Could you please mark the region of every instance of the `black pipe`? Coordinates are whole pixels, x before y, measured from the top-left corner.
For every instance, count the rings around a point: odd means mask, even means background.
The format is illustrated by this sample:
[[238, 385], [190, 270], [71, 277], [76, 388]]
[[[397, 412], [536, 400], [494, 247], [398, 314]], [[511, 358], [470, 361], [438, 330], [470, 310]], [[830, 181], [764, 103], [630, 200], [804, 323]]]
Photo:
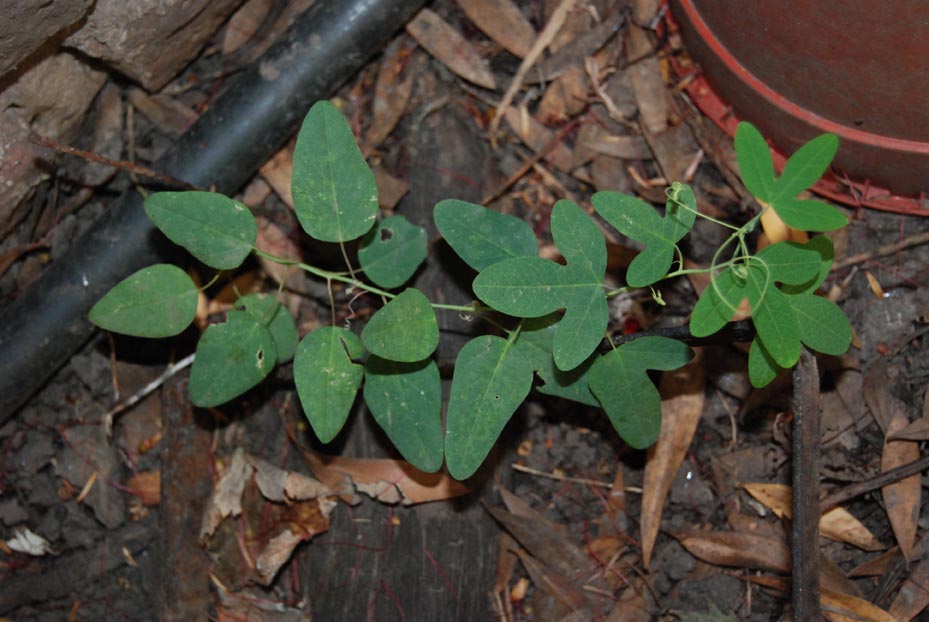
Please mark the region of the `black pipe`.
[[[425, 2], [420, 0], [317, 0], [283, 37], [248, 70], [235, 77], [213, 105], [155, 166], [158, 171], [201, 187], [215, 187], [219, 192], [232, 193], [242, 186], [272, 154], [293, 135], [313, 101], [330, 96], [338, 86], [354, 75]], [[0, 312], [0, 424], [7, 420], [90, 337], [94, 329], [86, 317], [91, 306], [122, 278], [164, 257], [166, 244], [144, 213], [140, 196], [130, 191], [115, 201], [87, 234], [73, 243], [67, 254], [52, 264], [34, 285]]]

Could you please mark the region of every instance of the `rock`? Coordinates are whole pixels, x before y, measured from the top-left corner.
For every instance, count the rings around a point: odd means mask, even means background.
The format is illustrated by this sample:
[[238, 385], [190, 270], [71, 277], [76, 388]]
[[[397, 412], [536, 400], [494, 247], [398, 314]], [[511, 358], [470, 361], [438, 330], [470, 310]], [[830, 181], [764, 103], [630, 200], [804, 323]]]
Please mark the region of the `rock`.
[[94, 0], [52, 0], [43, 2], [19, 2], [5, 3], [4, 17], [0, 22], [0, 77], [15, 68], [18, 63], [41, 46], [49, 38], [81, 19], [87, 12]]
[[94, 58], [98, 58], [122, 73], [137, 81], [150, 91], [158, 91], [178, 73], [197, 53], [236, 7], [240, 0], [98, 0], [83, 27], [68, 38], [65, 43]]

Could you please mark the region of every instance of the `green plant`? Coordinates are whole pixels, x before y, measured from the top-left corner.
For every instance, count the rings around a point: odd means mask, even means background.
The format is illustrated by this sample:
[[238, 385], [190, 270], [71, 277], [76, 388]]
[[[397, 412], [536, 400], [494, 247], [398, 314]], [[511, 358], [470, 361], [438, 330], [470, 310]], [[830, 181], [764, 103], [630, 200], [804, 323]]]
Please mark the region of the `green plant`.
[[[375, 180], [339, 110], [326, 101], [312, 107], [300, 131], [294, 156], [292, 191], [297, 218], [308, 236], [341, 245], [347, 272], [334, 272], [273, 256], [255, 248], [256, 221], [244, 204], [207, 192], [159, 192], [145, 200], [145, 210], [161, 232], [215, 270], [236, 270], [250, 253], [284, 264], [295, 265], [331, 285], [334, 280], [382, 297], [385, 303], [357, 334], [341, 326], [322, 327], [299, 339], [291, 316], [272, 294], [242, 296], [222, 323], [208, 325], [198, 345], [189, 383], [191, 401], [208, 408], [229, 401], [259, 383], [278, 364], [292, 359], [297, 392], [313, 431], [324, 443], [333, 440], [343, 427], [361, 386], [369, 410], [406, 460], [424, 471], [439, 470], [444, 460], [454, 478], [467, 478], [481, 465], [511, 415], [528, 395], [536, 373], [542, 382], [539, 391], [603, 408], [623, 440], [640, 449], [654, 443], [660, 427], [660, 397], [646, 370], [671, 370], [688, 363], [693, 352], [682, 341], [650, 335], [616, 346], [608, 333], [608, 297], [646, 286], [660, 303], [656, 283], [693, 272], [710, 272], [713, 278], [694, 308], [689, 327], [694, 336], [710, 336], [734, 317], [746, 298], [757, 333], [750, 350], [748, 373], [758, 387], [797, 362], [802, 345], [832, 355], [846, 351], [852, 335], [848, 321], [835, 304], [813, 294], [830, 271], [833, 251], [829, 238], [820, 235], [804, 245], [781, 241], [753, 254], [746, 241], [764, 212], [772, 210], [793, 228], [823, 232], [845, 225], [845, 216], [826, 204], [795, 198], [825, 172], [838, 146], [834, 135], [819, 136], [792, 155], [780, 179], [775, 177], [768, 147], [753, 126], [741, 124], [735, 142], [743, 180], [763, 209], [739, 228], [699, 213], [692, 189], [676, 181], [668, 191], [664, 215], [637, 198], [612, 192], [597, 192], [592, 200], [596, 212], [619, 232], [647, 246], [628, 267], [626, 288], [605, 288], [606, 243], [593, 218], [572, 201], [558, 200], [551, 212], [551, 233], [565, 265], [538, 257], [538, 242], [530, 226], [519, 219], [459, 200], [445, 200], [435, 205], [434, 220], [445, 241], [477, 274], [472, 287], [480, 301], [468, 306], [435, 304], [416, 288], [402, 289], [428, 253], [425, 231], [398, 215], [379, 221]], [[112, 289], [92, 310], [89, 318], [102, 328], [131, 335], [162, 338], [180, 333], [194, 320], [199, 289], [183, 270], [163, 263], [139, 271]], [[434, 311], [437, 307], [486, 318], [497, 330], [470, 340], [457, 357], [443, 431], [440, 374], [432, 356], [440, 337]], [[707, 269], [685, 269], [678, 244], [701, 216], [732, 230]], [[357, 267], [351, 266], [343, 243], [360, 238]], [[608, 352], [597, 352], [606, 337]]]

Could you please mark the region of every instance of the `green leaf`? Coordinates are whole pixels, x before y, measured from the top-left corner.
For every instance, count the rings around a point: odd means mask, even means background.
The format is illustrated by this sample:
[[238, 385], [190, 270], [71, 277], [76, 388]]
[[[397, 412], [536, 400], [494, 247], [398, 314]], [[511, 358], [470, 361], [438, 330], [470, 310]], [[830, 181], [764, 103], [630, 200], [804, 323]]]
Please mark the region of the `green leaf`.
[[646, 374], [647, 369], [673, 370], [684, 365], [692, 358], [692, 351], [681, 342], [663, 337], [643, 337], [619, 347], [597, 359], [589, 371], [590, 388], [601, 404], [619, 435], [632, 447], [642, 449], [654, 443], [660, 430], [661, 420], [661, 399], [657, 389]]
[[365, 367], [364, 397], [370, 411], [405, 460], [422, 471], [435, 472], [441, 467], [443, 459], [443, 436], [441, 418], [441, 382], [437, 365], [433, 360], [404, 363], [388, 360], [373, 355], [368, 358]]
[[559, 369], [568, 370], [578, 366], [594, 351], [604, 335], [608, 320], [608, 312], [602, 283], [606, 266], [606, 249], [604, 240], [593, 220], [579, 206], [563, 200], [556, 203], [552, 211], [551, 226], [554, 242], [567, 261], [566, 267], [538, 257], [508, 259], [491, 265], [480, 273], [473, 283], [474, 291], [483, 302], [501, 312], [519, 317], [540, 317], [561, 308], [566, 308], [565, 318], [555, 333], [553, 351], [554, 360]]
[[555, 366], [553, 358], [553, 338], [560, 318], [559, 314], [551, 314], [543, 317], [525, 320], [514, 347], [522, 353], [544, 384], [536, 389], [541, 393], [575, 401], [590, 406], [599, 407], [599, 402], [590, 391], [588, 384], [588, 372], [596, 357], [593, 353], [580, 365], [568, 371], [562, 371]]
[[776, 363], [780, 366], [786, 368], [792, 367], [798, 360], [802, 349], [800, 329], [796, 314], [784, 294], [773, 285], [766, 290], [762, 299], [752, 307], [752, 320], [757, 332], [757, 337]]
[[295, 212], [302, 227], [313, 238], [328, 242], [343, 242], [355, 239], [367, 233], [374, 224], [378, 208], [378, 192], [374, 176], [356, 143], [351, 129], [338, 109], [328, 101], [319, 101], [310, 109], [299, 132], [293, 158], [292, 192]]
[[274, 338], [265, 326], [247, 312], [232, 310], [227, 313], [225, 323], [209, 325], [197, 345], [195, 360], [191, 369], [189, 388], [192, 404], [201, 407], [212, 407], [225, 403], [249, 390], [263, 380], [274, 368], [277, 356]]
[[253, 293], [239, 298], [234, 305], [237, 309], [246, 311], [260, 323], [267, 327], [275, 341], [278, 364], [286, 363], [292, 359], [296, 350], [299, 339], [294, 319], [278, 300], [272, 295], [260, 293]]
[[832, 134], [823, 134], [808, 142], [795, 152], [788, 160], [784, 167], [781, 177], [777, 180], [776, 189], [772, 202], [776, 203], [783, 198], [792, 198], [818, 181], [829, 167], [837, 151], [839, 144], [838, 138]]
[[447, 465], [450, 474], [457, 479], [464, 479], [471, 476], [484, 460], [512, 415], [528, 394], [532, 383], [532, 369], [519, 350], [500, 337], [486, 335], [470, 340], [461, 350], [456, 361], [448, 408], [445, 448]]
[[244, 204], [217, 193], [194, 191], [182, 192], [160, 192], [151, 195], [144, 200], [144, 209], [155, 225], [173, 242], [183, 247], [204, 264], [217, 269], [232, 269], [238, 267], [250, 253], [256, 240], [257, 226], [254, 216]]
[[847, 352], [852, 340], [852, 333], [851, 326], [847, 318], [840, 308], [826, 298], [810, 295], [799, 295], [785, 297], [796, 314], [799, 323], [800, 337], [804, 344], [812, 349], [825, 354], [839, 356]]
[[364, 348], [359, 338], [348, 330], [332, 326], [320, 328], [310, 333], [301, 341], [294, 360], [294, 378], [299, 398], [307, 418], [318, 438], [324, 443], [330, 443], [343, 428], [362, 382], [364, 371], [363, 366], [352, 361], [363, 357]]
[[767, 267], [772, 281], [793, 284], [803, 284], [818, 275], [821, 262], [820, 255], [813, 248], [792, 242], [779, 242], [763, 249], [756, 254], [756, 258]]
[[422, 292], [414, 288], [408, 288], [375, 313], [368, 322], [362, 332], [361, 339], [367, 349], [373, 354], [392, 361], [413, 362], [422, 360], [429, 356], [438, 345], [439, 335], [435, 314], [428, 300]]
[[742, 264], [727, 268], [718, 274], [706, 288], [692, 311], [689, 327], [693, 337], [705, 337], [717, 332], [736, 314], [741, 301], [747, 298], [751, 309], [755, 306], [767, 288], [773, 286], [773, 281], [760, 265], [753, 263]]
[[103, 329], [127, 335], [156, 338], [172, 336], [180, 333], [191, 324], [196, 314], [199, 291], [189, 276], [178, 267], [167, 264], [158, 264], [143, 269], [131, 275], [112, 288], [89, 312], [89, 320]]
[[772, 206], [780, 218], [788, 225], [796, 229], [808, 231], [832, 231], [843, 227], [849, 223], [847, 217], [835, 207], [819, 201], [802, 199], [782, 199]]
[[427, 242], [425, 229], [412, 225], [403, 215], [395, 215], [381, 221], [363, 237], [358, 252], [358, 258], [362, 269], [370, 280], [377, 285], [384, 288], [394, 288], [403, 285], [414, 273], [427, 256]]
[[684, 184], [675, 183], [669, 191], [669, 199], [666, 204], [665, 216], [661, 217], [655, 209], [638, 198], [614, 192], [599, 192], [593, 195], [592, 202], [597, 212], [612, 226], [626, 236], [645, 244], [646, 248], [630, 263], [626, 277], [627, 283], [634, 287], [644, 287], [655, 283], [667, 274], [674, 260], [676, 243], [690, 231], [696, 219], [696, 202], [692, 190]]
[[741, 178], [747, 189], [759, 200], [769, 204], [776, 192], [776, 183], [774, 175], [773, 163], [769, 147], [760, 132], [752, 124], [745, 122], [740, 122], [737, 128], [734, 143]]
[[814, 293], [829, 275], [834, 257], [834, 249], [832, 241], [828, 236], [817, 236], [808, 241], [804, 246], [818, 254], [818, 261], [817, 274], [811, 279], [800, 285], [792, 285], [788, 284], [783, 286], [782, 290], [785, 294], [794, 295], [806, 293]]
[[434, 216], [435, 224], [446, 241], [464, 262], [477, 271], [481, 271], [493, 264], [508, 259], [519, 257], [538, 257], [538, 242], [531, 227], [525, 222], [517, 218], [474, 204], [458, 200], [450, 199], [441, 201], [434, 207]]
[[764, 347], [760, 340], [756, 337], [750, 345], [748, 361], [748, 371], [751, 384], [756, 388], [762, 388], [772, 382], [783, 368], [778, 365]]

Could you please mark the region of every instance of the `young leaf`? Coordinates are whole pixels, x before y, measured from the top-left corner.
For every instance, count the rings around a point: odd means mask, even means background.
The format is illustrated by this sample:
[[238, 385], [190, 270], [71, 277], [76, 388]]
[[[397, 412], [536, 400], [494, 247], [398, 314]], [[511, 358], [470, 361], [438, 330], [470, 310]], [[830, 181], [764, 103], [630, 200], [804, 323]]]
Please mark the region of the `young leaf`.
[[778, 365], [764, 347], [760, 340], [756, 337], [750, 345], [748, 361], [748, 371], [751, 384], [756, 388], [761, 388], [768, 385], [772, 381], [783, 368]]
[[814, 293], [817, 289], [825, 280], [830, 272], [834, 257], [834, 249], [832, 241], [828, 236], [817, 236], [807, 242], [804, 247], [813, 251], [818, 254], [817, 274], [809, 280], [799, 285], [794, 285], [786, 284], [781, 288], [784, 293], [790, 295], [794, 295], [808, 293]]
[[819, 274], [820, 256], [813, 248], [791, 242], [779, 242], [763, 249], [756, 254], [757, 259], [761, 261], [767, 267], [772, 281], [793, 284], [803, 284]]
[[690, 231], [696, 219], [696, 201], [692, 191], [687, 185], [677, 184], [670, 190], [664, 217], [659, 216], [656, 210], [638, 198], [614, 192], [599, 192], [593, 195], [592, 202], [597, 212], [612, 226], [625, 235], [646, 245], [646, 249], [637, 255], [628, 267], [626, 279], [630, 286], [643, 287], [653, 284], [666, 275], [673, 262], [675, 253], [675, 244]]
[[800, 328], [796, 314], [784, 294], [778, 289], [772, 285], [765, 292], [760, 301], [752, 305], [752, 320], [757, 332], [757, 337], [776, 363], [780, 366], [786, 368], [792, 367], [798, 360], [802, 349]]
[[827, 170], [837, 151], [839, 144], [838, 138], [832, 134], [823, 134], [806, 143], [790, 157], [784, 167], [781, 177], [777, 180], [776, 189], [772, 202], [776, 203], [783, 198], [793, 198], [800, 192], [808, 188], [817, 182]]
[[441, 201], [434, 207], [434, 219], [437, 227], [446, 241], [459, 256], [476, 271], [480, 271], [501, 260], [519, 257], [538, 257], [538, 242], [532, 228], [525, 222], [517, 218], [474, 204], [458, 200], [450, 199]]
[[836, 208], [820, 201], [789, 198], [791, 199], [782, 199], [772, 205], [775, 211], [787, 225], [796, 229], [808, 231], [832, 231], [843, 227], [848, 224], [848, 218]]
[[553, 338], [560, 318], [559, 314], [551, 314], [543, 317], [525, 320], [514, 347], [522, 353], [544, 384], [535, 388], [538, 392], [578, 402], [590, 406], [599, 407], [599, 403], [590, 390], [588, 384], [588, 371], [596, 358], [596, 354], [592, 354], [580, 365], [568, 371], [562, 371], [555, 366], [553, 358]]
[[275, 366], [277, 354], [274, 339], [268, 329], [247, 312], [232, 310], [227, 313], [225, 323], [209, 325], [197, 345], [195, 360], [191, 368], [189, 391], [192, 404], [201, 407], [213, 407], [224, 403], [246, 392], [264, 379]]
[[244, 204], [217, 193], [194, 191], [182, 192], [158, 192], [147, 197], [144, 202], [144, 209], [155, 225], [173, 242], [183, 247], [204, 264], [217, 269], [232, 269], [238, 267], [251, 252], [257, 236], [257, 223], [251, 212]]
[[299, 338], [293, 317], [273, 295], [259, 293], [253, 293], [239, 298], [234, 305], [237, 309], [246, 311], [260, 323], [266, 326], [274, 339], [276, 347], [278, 364], [285, 363], [292, 359], [296, 350]]
[[737, 128], [734, 141], [736, 156], [741, 178], [747, 189], [760, 201], [769, 203], [775, 194], [776, 188], [772, 159], [769, 147], [760, 132], [752, 124], [745, 122], [740, 122]]
[[456, 361], [447, 416], [447, 427], [445, 445], [446, 460], [449, 472], [455, 478], [460, 480], [471, 476], [484, 460], [512, 415], [528, 394], [532, 383], [532, 369], [518, 349], [500, 337], [486, 335], [470, 340], [461, 350]]
[[351, 332], [339, 327], [322, 327], [310, 333], [301, 341], [294, 360], [294, 378], [299, 398], [307, 418], [316, 435], [324, 443], [329, 443], [338, 435], [346, 421], [363, 378], [363, 366], [352, 361], [363, 356], [364, 348], [359, 338]]
[[567, 262], [566, 267], [538, 257], [508, 259], [491, 265], [482, 271], [474, 281], [473, 288], [478, 297], [490, 306], [504, 313], [520, 317], [540, 317], [561, 308], [566, 308], [565, 316], [554, 335], [553, 352], [554, 361], [559, 369], [568, 370], [577, 367], [594, 351], [605, 333], [608, 319], [608, 311], [602, 283], [606, 266], [606, 249], [604, 240], [593, 220], [579, 207], [570, 201], [560, 200], [553, 208], [551, 222], [553, 239]]
[[394, 215], [381, 221], [363, 237], [358, 252], [358, 258], [362, 269], [370, 280], [377, 285], [384, 288], [394, 288], [403, 285], [413, 274], [427, 256], [427, 247], [426, 232], [422, 227], [414, 226], [403, 215]]
[[299, 132], [293, 158], [292, 192], [295, 212], [302, 227], [311, 237], [328, 242], [343, 242], [355, 239], [367, 233], [374, 224], [378, 208], [378, 192], [374, 176], [367, 164], [342, 113], [329, 101], [319, 101], [310, 109]]
[[438, 345], [439, 333], [435, 315], [428, 300], [422, 292], [414, 288], [408, 288], [375, 313], [368, 322], [362, 332], [361, 339], [368, 351], [380, 357], [394, 361], [407, 362], [421, 361], [430, 355]]
[[757, 304], [767, 287], [774, 287], [770, 275], [757, 263], [742, 264], [727, 268], [718, 274], [706, 288], [692, 311], [689, 327], [692, 335], [696, 337], [705, 337], [718, 331], [735, 315], [742, 300], [747, 298], [751, 309]]
[[601, 404], [620, 436], [632, 447], [642, 449], [652, 444], [657, 438], [661, 423], [661, 397], [646, 373], [646, 369], [673, 370], [685, 365], [693, 357], [690, 348], [678, 341], [663, 337], [650, 337], [641, 338], [623, 345], [598, 358], [591, 368], [589, 374], [590, 388]]
[[850, 324], [847, 318], [840, 308], [826, 298], [810, 295], [785, 296], [794, 311], [799, 322], [800, 337], [804, 344], [812, 349], [825, 354], [839, 356], [845, 353], [851, 344], [852, 332]]
[[437, 365], [433, 360], [424, 360], [412, 363], [405, 363], [388, 360], [372, 355], [365, 364], [364, 398], [372, 414], [400, 453], [411, 464], [424, 472], [435, 472], [440, 468], [443, 460], [443, 437], [441, 419], [441, 382]]
[[89, 320], [103, 329], [127, 335], [156, 338], [172, 336], [180, 333], [191, 324], [196, 314], [198, 295], [197, 288], [188, 275], [178, 267], [167, 264], [158, 264], [140, 270], [126, 278], [110, 290], [89, 312]]

